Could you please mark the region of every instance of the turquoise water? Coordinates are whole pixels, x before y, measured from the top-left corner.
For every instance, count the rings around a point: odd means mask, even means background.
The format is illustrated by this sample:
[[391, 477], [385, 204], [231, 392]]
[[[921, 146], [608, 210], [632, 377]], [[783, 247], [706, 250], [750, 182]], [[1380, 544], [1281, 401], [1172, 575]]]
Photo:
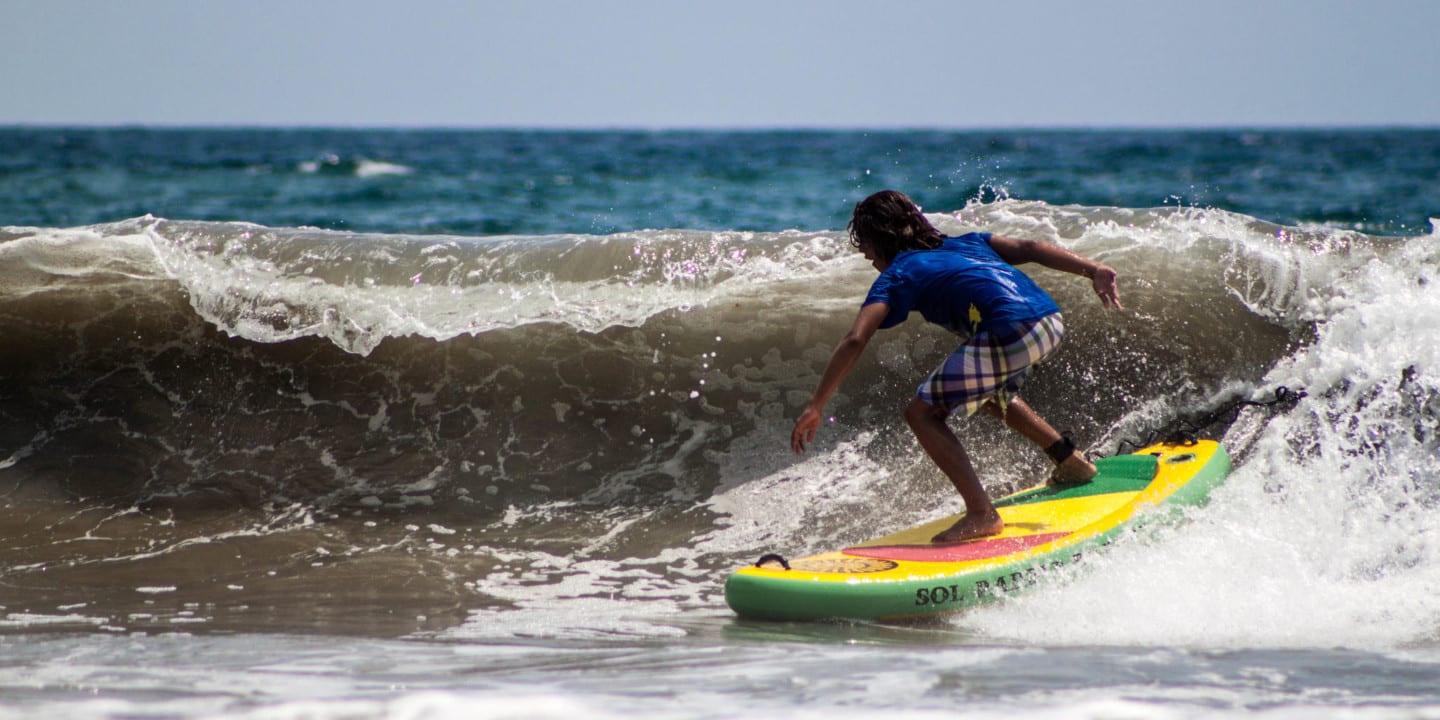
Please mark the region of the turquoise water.
[[899, 188], [936, 211], [955, 210], [974, 200], [1011, 197], [1062, 205], [1127, 207], [1198, 206], [1224, 209], [1283, 224], [1320, 223], [1391, 235], [1426, 233], [1440, 190], [1440, 130], [1037, 131], [1025, 132], [639, 132], [292, 130], [0, 129], [0, 215], [9, 225], [74, 226], [150, 214], [175, 219], [231, 221], [387, 233], [505, 234], [610, 233], [642, 229], [750, 230], [831, 229], [842, 226], [854, 201], [878, 189]]
[[[1440, 215], [1440, 132], [1430, 130], [926, 132], [538, 132], [64, 129], [0, 129], [0, 649], [0, 717], [298, 718], [1004, 716], [1073, 718], [1440, 717], [1440, 296], [1440, 250], [1431, 218]], [[881, 334], [830, 408], [833, 418], [804, 458], [788, 452], [789, 427], [874, 274], [842, 232], [853, 202], [884, 186], [908, 191], [947, 233], [976, 229], [1060, 243], [1118, 268], [1127, 311], [1103, 313], [1082, 281], [1044, 270], [1033, 273], [1066, 310], [1066, 346], [1026, 385], [1029, 402], [1097, 454], [1202, 415], [1235, 457], [1235, 473], [1187, 524], [1117, 545], [1070, 581], [929, 626], [738, 622], [722, 603], [725, 572], [772, 550], [794, 555], [835, 547], [958, 510], [959, 501], [911, 440], [898, 413], [914, 385], [948, 349], [948, 338], [915, 322]], [[955, 424], [993, 494], [1020, 488], [1044, 474], [1044, 456], [982, 417]], [[1217, 412], [1284, 386], [1307, 393], [1293, 405]]]

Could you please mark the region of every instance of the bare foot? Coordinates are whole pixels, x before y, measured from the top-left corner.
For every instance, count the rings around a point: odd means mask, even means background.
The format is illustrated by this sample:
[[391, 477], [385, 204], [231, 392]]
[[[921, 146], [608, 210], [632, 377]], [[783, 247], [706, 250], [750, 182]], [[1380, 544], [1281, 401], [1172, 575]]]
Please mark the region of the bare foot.
[[958, 543], [998, 534], [1004, 530], [1004, 522], [994, 510], [987, 514], [973, 515], [968, 513], [946, 530], [936, 535], [931, 539], [931, 543]]
[[1098, 473], [1097, 468], [1079, 452], [1074, 452], [1056, 467], [1048, 479], [1046, 484], [1051, 486], [1081, 484], [1088, 482]]

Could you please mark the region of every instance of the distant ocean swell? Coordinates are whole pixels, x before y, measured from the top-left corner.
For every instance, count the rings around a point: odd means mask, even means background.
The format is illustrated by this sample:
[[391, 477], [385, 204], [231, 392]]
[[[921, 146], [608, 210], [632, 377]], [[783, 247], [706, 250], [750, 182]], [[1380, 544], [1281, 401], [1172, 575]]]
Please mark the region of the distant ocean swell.
[[[949, 339], [917, 322], [884, 334], [833, 404], [818, 452], [798, 461], [788, 454], [784, 434], [873, 274], [838, 232], [641, 231], [623, 234], [477, 237], [370, 234], [144, 218], [80, 228], [4, 228], [0, 237], [0, 477], [8, 506], [29, 518], [8, 520], [5, 576], [47, 598], [37, 574], [48, 556], [96, 584], [128, 580], [83, 575], [97, 564], [145, 564], [147, 576], [183, 575], [194, 568], [193, 544], [254, 542], [251, 552], [275, 556], [294, 551], [276, 539], [298, 529], [320, 533], [327, 567], [339, 557], [418, 557], [471, 579], [504, 557], [521, 569], [552, 555], [653, 561], [686, 546], [688, 562], [718, 569], [773, 543], [801, 549], [855, 539], [954, 504], [902, 431], [897, 410], [919, 377], [948, 349]], [[1440, 334], [1429, 322], [1440, 259], [1434, 237], [1384, 238], [1333, 229], [1285, 227], [1215, 209], [1090, 207], [1000, 200], [933, 217], [949, 232], [975, 228], [1058, 242], [1122, 268], [1126, 313], [1103, 313], [1083, 281], [1041, 269], [1034, 273], [1065, 307], [1069, 332], [1059, 359], [1037, 371], [1026, 393], [1055, 424], [1102, 453], [1184, 415], [1289, 384], [1310, 397], [1281, 416], [1247, 413], [1228, 431], [1242, 468], [1323, 458], [1371, 486], [1432, 543], [1433, 523], [1403, 508], [1398, 492], [1427, 507], [1437, 498], [1435, 414]], [[993, 491], [1031, 481], [1043, 470], [1039, 455], [989, 422], [959, 423]], [[1430, 575], [1440, 567], [1432, 547], [1377, 550], [1403, 553]], [[672, 579], [680, 596], [716, 591]], [[472, 588], [502, 598], [504, 582]], [[1275, 468], [1287, 487], [1300, 478]]]

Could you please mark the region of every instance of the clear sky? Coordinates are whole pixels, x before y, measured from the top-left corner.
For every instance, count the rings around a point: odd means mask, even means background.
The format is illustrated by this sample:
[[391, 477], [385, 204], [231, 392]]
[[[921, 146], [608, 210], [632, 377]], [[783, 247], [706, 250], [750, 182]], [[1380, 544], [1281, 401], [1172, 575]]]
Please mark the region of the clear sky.
[[503, 127], [1011, 127], [1440, 125], [1440, 0], [722, 0], [491, 0], [0, 0], [0, 124], [285, 125]]

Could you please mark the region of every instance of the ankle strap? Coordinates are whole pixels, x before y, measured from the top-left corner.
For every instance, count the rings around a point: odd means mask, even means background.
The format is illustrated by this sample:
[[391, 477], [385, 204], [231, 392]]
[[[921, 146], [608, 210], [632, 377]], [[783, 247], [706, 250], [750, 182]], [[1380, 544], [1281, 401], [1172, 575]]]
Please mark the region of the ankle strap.
[[1045, 448], [1045, 452], [1057, 466], [1075, 452], [1075, 446], [1069, 437], [1062, 436], [1062, 438]]

